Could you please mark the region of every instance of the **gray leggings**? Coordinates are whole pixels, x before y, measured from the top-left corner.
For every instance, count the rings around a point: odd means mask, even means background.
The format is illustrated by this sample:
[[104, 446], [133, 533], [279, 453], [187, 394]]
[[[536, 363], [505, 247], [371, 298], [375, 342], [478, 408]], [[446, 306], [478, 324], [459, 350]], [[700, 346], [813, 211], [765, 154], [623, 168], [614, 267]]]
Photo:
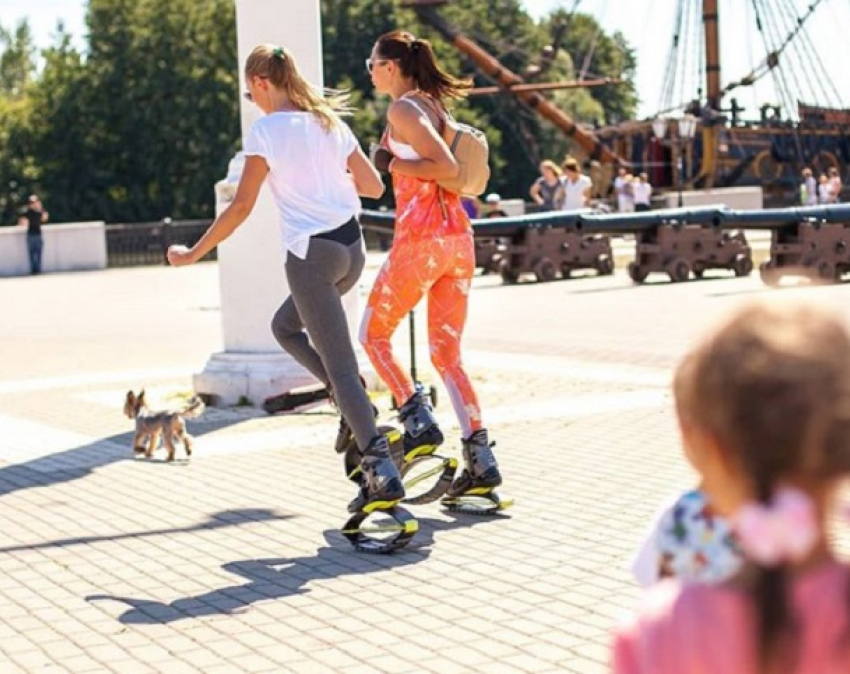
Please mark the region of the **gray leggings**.
[[362, 451], [378, 435], [371, 403], [360, 380], [357, 361], [352, 344], [341, 296], [354, 287], [360, 276], [365, 263], [361, 239], [348, 246], [332, 240], [311, 238], [307, 258], [303, 260], [291, 254], [287, 255], [285, 268], [291, 294], [275, 313], [270, 327], [278, 343], [303, 366], [325, 385], [330, 386], [341, 412], [353, 431], [358, 446]]

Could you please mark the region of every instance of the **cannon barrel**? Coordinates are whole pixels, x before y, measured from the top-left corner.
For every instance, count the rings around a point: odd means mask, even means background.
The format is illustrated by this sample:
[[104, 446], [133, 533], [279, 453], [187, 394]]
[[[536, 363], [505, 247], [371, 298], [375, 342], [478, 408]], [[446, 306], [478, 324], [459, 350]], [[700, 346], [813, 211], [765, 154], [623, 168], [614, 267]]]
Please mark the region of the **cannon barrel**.
[[778, 208], [749, 211], [736, 210], [730, 213], [731, 219], [742, 229], [773, 229], [802, 222], [839, 223], [850, 224], [850, 205], [836, 204], [804, 207]]
[[[662, 225], [691, 224], [733, 229], [773, 229], [802, 222], [843, 223], [850, 225], [850, 205], [838, 205], [766, 209], [762, 210], [734, 210], [721, 205], [668, 209], [626, 214], [599, 214], [587, 209], [575, 211], [564, 211], [486, 219], [473, 220], [474, 235], [483, 237], [508, 237], [523, 229], [543, 227], [575, 229], [585, 233], [624, 233], [646, 231]], [[364, 210], [361, 214], [361, 223], [368, 229], [391, 233], [394, 227], [394, 213]]]

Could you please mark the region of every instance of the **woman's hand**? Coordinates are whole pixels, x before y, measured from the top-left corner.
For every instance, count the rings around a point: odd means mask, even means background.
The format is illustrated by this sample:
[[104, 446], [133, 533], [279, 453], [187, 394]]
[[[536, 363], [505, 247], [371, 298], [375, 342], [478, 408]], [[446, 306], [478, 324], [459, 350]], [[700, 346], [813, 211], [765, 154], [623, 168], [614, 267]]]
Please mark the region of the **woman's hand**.
[[167, 259], [170, 265], [177, 267], [182, 266], [186, 266], [192, 264], [196, 261], [191, 250], [184, 245], [175, 245], [170, 245], [167, 251]]

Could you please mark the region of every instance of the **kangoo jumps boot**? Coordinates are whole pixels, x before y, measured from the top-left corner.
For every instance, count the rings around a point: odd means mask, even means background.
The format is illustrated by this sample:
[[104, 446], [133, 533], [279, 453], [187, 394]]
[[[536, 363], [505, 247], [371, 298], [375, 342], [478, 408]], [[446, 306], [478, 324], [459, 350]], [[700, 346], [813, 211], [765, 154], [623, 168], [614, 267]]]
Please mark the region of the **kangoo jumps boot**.
[[486, 429], [480, 429], [472, 434], [469, 438], [462, 440], [462, 448], [465, 467], [461, 474], [452, 484], [446, 492], [448, 497], [457, 497], [468, 494], [486, 494], [500, 485], [502, 480], [495, 457], [491, 449], [494, 444], [489, 442]]
[[349, 513], [370, 512], [376, 510], [385, 510], [394, 507], [406, 495], [401, 477], [398, 469], [390, 456], [389, 443], [385, 435], [376, 436], [362, 454], [360, 465], [362, 472], [360, 493], [348, 506]]
[[428, 396], [419, 388], [399, 410], [399, 419], [404, 427], [403, 443], [405, 460], [409, 460], [418, 455], [432, 454], [444, 440], [444, 436], [437, 425]]

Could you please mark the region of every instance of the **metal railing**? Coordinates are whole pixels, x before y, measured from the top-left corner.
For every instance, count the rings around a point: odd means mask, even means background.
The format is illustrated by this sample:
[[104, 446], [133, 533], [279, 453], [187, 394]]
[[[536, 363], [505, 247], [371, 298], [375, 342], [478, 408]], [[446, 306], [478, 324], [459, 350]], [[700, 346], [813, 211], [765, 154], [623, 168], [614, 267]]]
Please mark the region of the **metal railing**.
[[[123, 224], [110, 224], [106, 226], [107, 260], [108, 267], [121, 267], [166, 264], [166, 251], [171, 244], [194, 245], [211, 224], [212, 220], [191, 220], [174, 222], [167, 218], [158, 222]], [[203, 260], [217, 260], [216, 250], [212, 250]]]

